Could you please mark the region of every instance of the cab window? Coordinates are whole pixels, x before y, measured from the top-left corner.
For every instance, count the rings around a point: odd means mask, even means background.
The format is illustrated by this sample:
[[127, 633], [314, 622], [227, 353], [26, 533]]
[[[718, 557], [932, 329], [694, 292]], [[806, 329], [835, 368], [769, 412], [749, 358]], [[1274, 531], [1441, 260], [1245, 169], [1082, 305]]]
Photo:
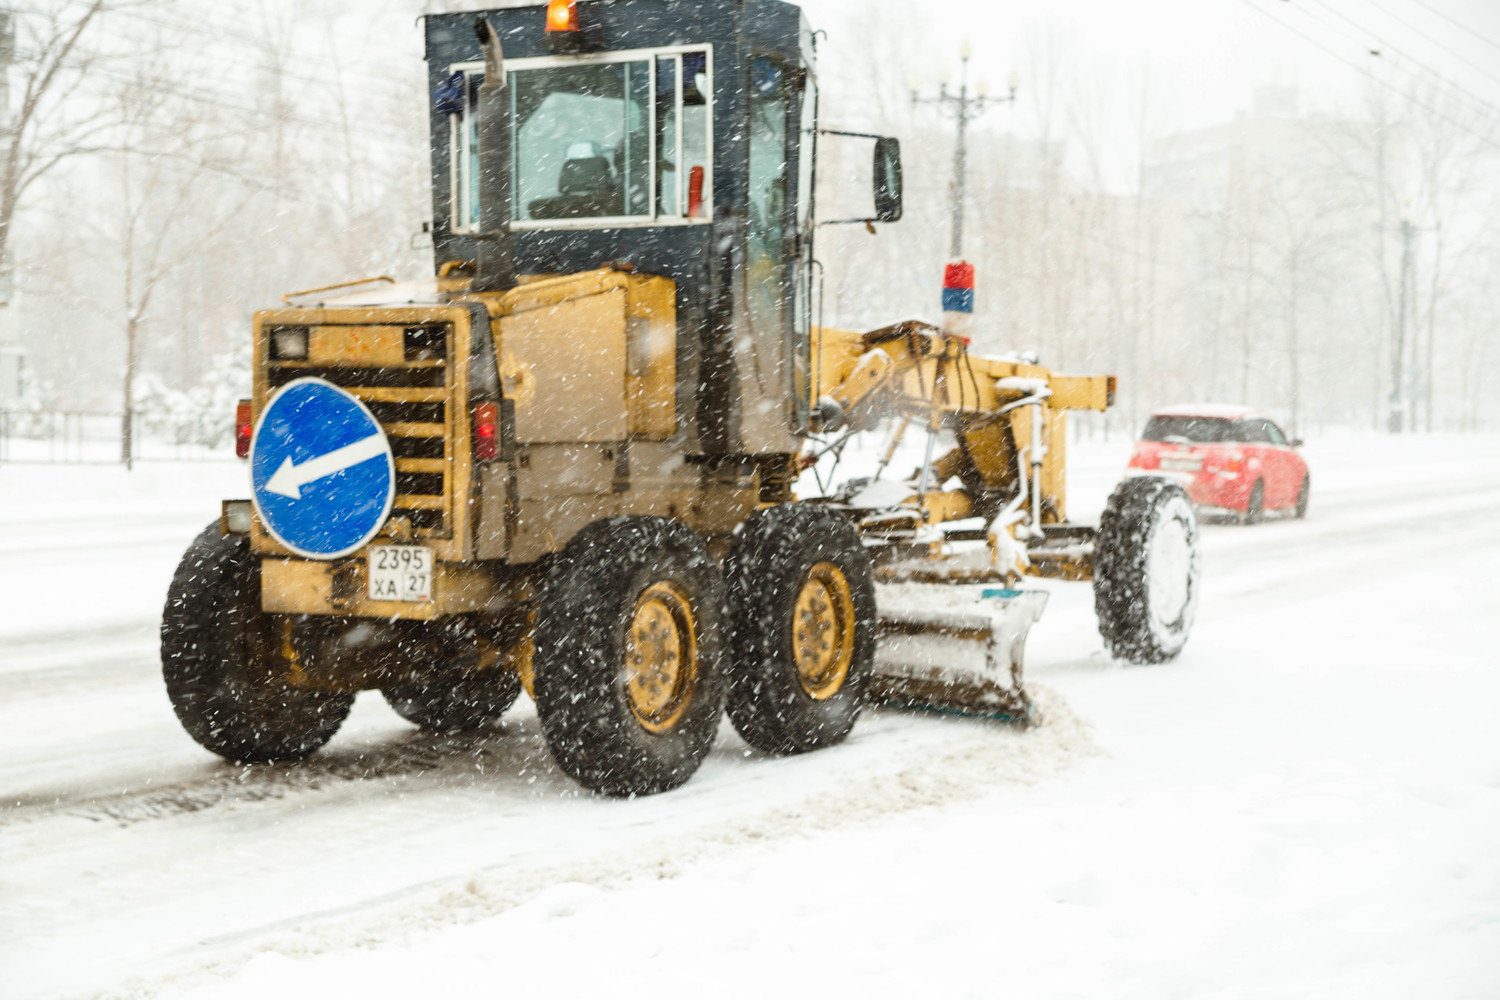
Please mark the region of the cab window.
[[513, 220], [547, 220], [595, 217], [637, 217], [649, 215], [651, 154], [649, 126], [650, 64], [647, 60], [532, 70], [509, 73], [513, 131]]
[[[711, 51], [707, 48], [518, 60], [508, 63], [508, 98], [512, 124], [512, 221], [539, 227], [593, 221], [618, 224], [707, 220], [711, 203]], [[453, 67], [462, 78], [463, 107], [450, 115], [452, 148], [453, 232], [475, 232], [479, 215], [479, 163], [475, 114], [483, 66]]]
[[745, 282], [750, 324], [758, 339], [767, 345], [778, 343], [786, 334], [786, 290], [788, 279], [788, 170], [793, 127], [790, 115], [792, 104], [791, 74], [783, 62], [767, 57], [756, 57], [751, 68], [748, 140], [749, 151]]

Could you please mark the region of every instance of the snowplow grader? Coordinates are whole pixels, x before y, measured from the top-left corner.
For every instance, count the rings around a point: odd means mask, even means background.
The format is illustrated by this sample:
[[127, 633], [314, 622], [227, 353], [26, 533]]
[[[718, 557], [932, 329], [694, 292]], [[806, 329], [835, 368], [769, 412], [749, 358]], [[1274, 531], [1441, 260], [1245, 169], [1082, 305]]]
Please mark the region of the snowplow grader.
[[[1060, 375], [1021, 360], [973, 357], [965, 340], [917, 321], [861, 333], [817, 325], [814, 188], [820, 128], [813, 37], [795, 6], [775, 0], [552, 2], [545, 7], [427, 16], [436, 271], [430, 279], [298, 292], [254, 319], [254, 397], [241, 407], [236, 438], [249, 466], [251, 499], [230, 501], [182, 558], [163, 613], [162, 658], [167, 690], [184, 728], [205, 748], [237, 762], [296, 760], [336, 733], [359, 690], [379, 689], [401, 717], [436, 732], [484, 727], [527, 692], [556, 763], [585, 787], [614, 796], [661, 792], [686, 782], [710, 749], [724, 712], [747, 742], [767, 754], [799, 754], [843, 741], [868, 700], [1024, 720], [1030, 709], [1020, 675], [1023, 643], [1047, 596], [1018, 586], [1026, 575], [1093, 581], [1100, 629], [1112, 654], [1141, 662], [1171, 658], [1186, 640], [1196, 598], [1196, 527], [1188, 501], [1167, 479], [1129, 479], [1116, 490], [1097, 530], [1065, 518], [1066, 411], [1110, 406], [1113, 378]], [[875, 138], [872, 226], [901, 218], [900, 149], [893, 139]], [[879, 466], [815, 497], [807, 480], [831, 476], [852, 442], [897, 428]], [[883, 476], [910, 427], [923, 455], [914, 475]], [[989, 588], [979, 601], [952, 598], [954, 584]]]

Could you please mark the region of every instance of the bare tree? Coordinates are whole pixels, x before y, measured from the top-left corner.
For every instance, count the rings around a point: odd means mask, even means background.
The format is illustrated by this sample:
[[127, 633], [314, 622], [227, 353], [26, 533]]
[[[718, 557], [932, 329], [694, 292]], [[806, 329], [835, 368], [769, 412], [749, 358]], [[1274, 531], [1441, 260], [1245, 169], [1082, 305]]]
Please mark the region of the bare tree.
[[84, 38], [111, 6], [111, 0], [86, 0], [82, 3], [66, 3], [59, 0], [0, 13], [5, 29], [0, 42], [10, 47], [0, 57], [18, 70], [19, 92], [12, 113], [0, 133], [0, 261], [0, 272], [9, 269], [13, 224], [18, 207], [37, 181], [67, 158], [99, 149], [100, 141], [112, 124], [110, 109], [77, 98], [99, 56], [84, 45]]
[[137, 62], [135, 78], [114, 92], [111, 113], [116, 123], [115, 144], [107, 159], [112, 183], [113, 227], [107, 227], [120, 272], [120, 299], [113, 313], [124, 332], [125, 350], [122, 384], [121, 460], [130, 468], [135, 454], [135, 382], [140, 366], [143, 334], [160, 290], [177, 272], [216, 245], [263, 185], [236, 169], [245, 158], [244, 136], [224, 131], [221, 124], [179, 93], [154, 86], [165, 75], [162, 63], [171, 47], [160, 43]]

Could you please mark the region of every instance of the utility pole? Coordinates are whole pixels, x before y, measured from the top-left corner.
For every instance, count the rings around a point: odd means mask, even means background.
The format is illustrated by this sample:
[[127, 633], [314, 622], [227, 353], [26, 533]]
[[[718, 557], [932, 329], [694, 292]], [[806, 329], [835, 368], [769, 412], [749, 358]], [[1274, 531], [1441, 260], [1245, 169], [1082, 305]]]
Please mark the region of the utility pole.
[[[1402, 239], [1402, 247], [1398, 309], [1393, 338], [1391, 361], [1391, 383], [1388, 407], [1388, 432], [1394, 434], [1415, 430], [1415, 416], [1408, 384], [1410, 376], [1406, 366], [1408, 319], [1416, 313], [1415, 292], [1415, 253], [1417, 237], [1422, 228], [1408, 218], [1402, 218], [1399, 229]], [[1415, 324], [1413, 322], [1412, 341], [1416, 340]]]
[[1412, 250], [1415, 237], [1415, 227], [1409, 219], [1402, 219], [1400, 226], [1402, 245], [1398, 314], [1395, 327], [1391, 358], [1391, 381], [1388, 414], [1388, 432], [1394, 434], [1402, 433], [1404, 426], [1404, 360]]
[[913, 106], [924, 104], [936, 105], [942, 112], [954, 118], [958, 124], [954, 158], [954, 173], [951, 191], [951, 219], [952, 231], [949, 257], [955, 261], [962, 260], [963, 210], [966, 187], [966, 135], [968, 123], [983, 114], [988, 108], [1001, 104], [1014, 104], [1020, 83], [1019, 73], [1013, 70], [1008, 77], [1008, 96], [996, 98], [988, 95], [986, 81], [980, 80], [971, 96], [969, 89], [967, 68], [973, 52], [972, 43], [965, 41], [960, 48], [961, 63], [959, 89], [956, 94], [949, 92], [947, 79], [940, 76], [938, 96], [924, 98], [919, 95], [921, 80], [914, 76], [909, 82]]

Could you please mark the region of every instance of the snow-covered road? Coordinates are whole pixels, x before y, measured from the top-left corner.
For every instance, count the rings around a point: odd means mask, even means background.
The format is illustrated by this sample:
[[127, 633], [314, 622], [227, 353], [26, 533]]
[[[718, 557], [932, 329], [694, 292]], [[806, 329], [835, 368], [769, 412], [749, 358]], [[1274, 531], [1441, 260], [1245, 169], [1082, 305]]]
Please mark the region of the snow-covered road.
[[[503, 731], [480, 737], [424, 737], [368, 693], [327, 750], [299, 766], [243, 769], [218, 762], [183, 735], [162, 692], [155, 655], [155, 618], [176, 557], [225, 496], [244, 493], [236, 465], [101, 469], [0, 468], [0, 948], [0, 997], [84, 996], [136, 990], [207, 997], [356, 995], [363, 998], [545, 990], [550, 995], [785, 995], [1105, 997], [1492, 997], [1500, 995], [1500, 662], [1500, 438], [1345, 438], [1309, 447], [1315, 486], [1310, 520], [1204, 527], [1206, 584], [1195, 635], [1181, 659], [1161, 667], [1127, 668], [1102, 653], [1087, 586], [1060, 584], [1028, 647], [1028, 679], [1046, 691], [1049, 723], [1026, 733], [976, 722], [870, 711], [844, 747], [787, 761], [751, 755], [728, 727], [704, 769], [681, 791], [630, 803], [588, 798], [553, 767], [528, 708], [516, 708]], [[1123, 463], [1124, 446], [1081, 443], [1072, 449], [1074, 516], [1096, 512]]]

